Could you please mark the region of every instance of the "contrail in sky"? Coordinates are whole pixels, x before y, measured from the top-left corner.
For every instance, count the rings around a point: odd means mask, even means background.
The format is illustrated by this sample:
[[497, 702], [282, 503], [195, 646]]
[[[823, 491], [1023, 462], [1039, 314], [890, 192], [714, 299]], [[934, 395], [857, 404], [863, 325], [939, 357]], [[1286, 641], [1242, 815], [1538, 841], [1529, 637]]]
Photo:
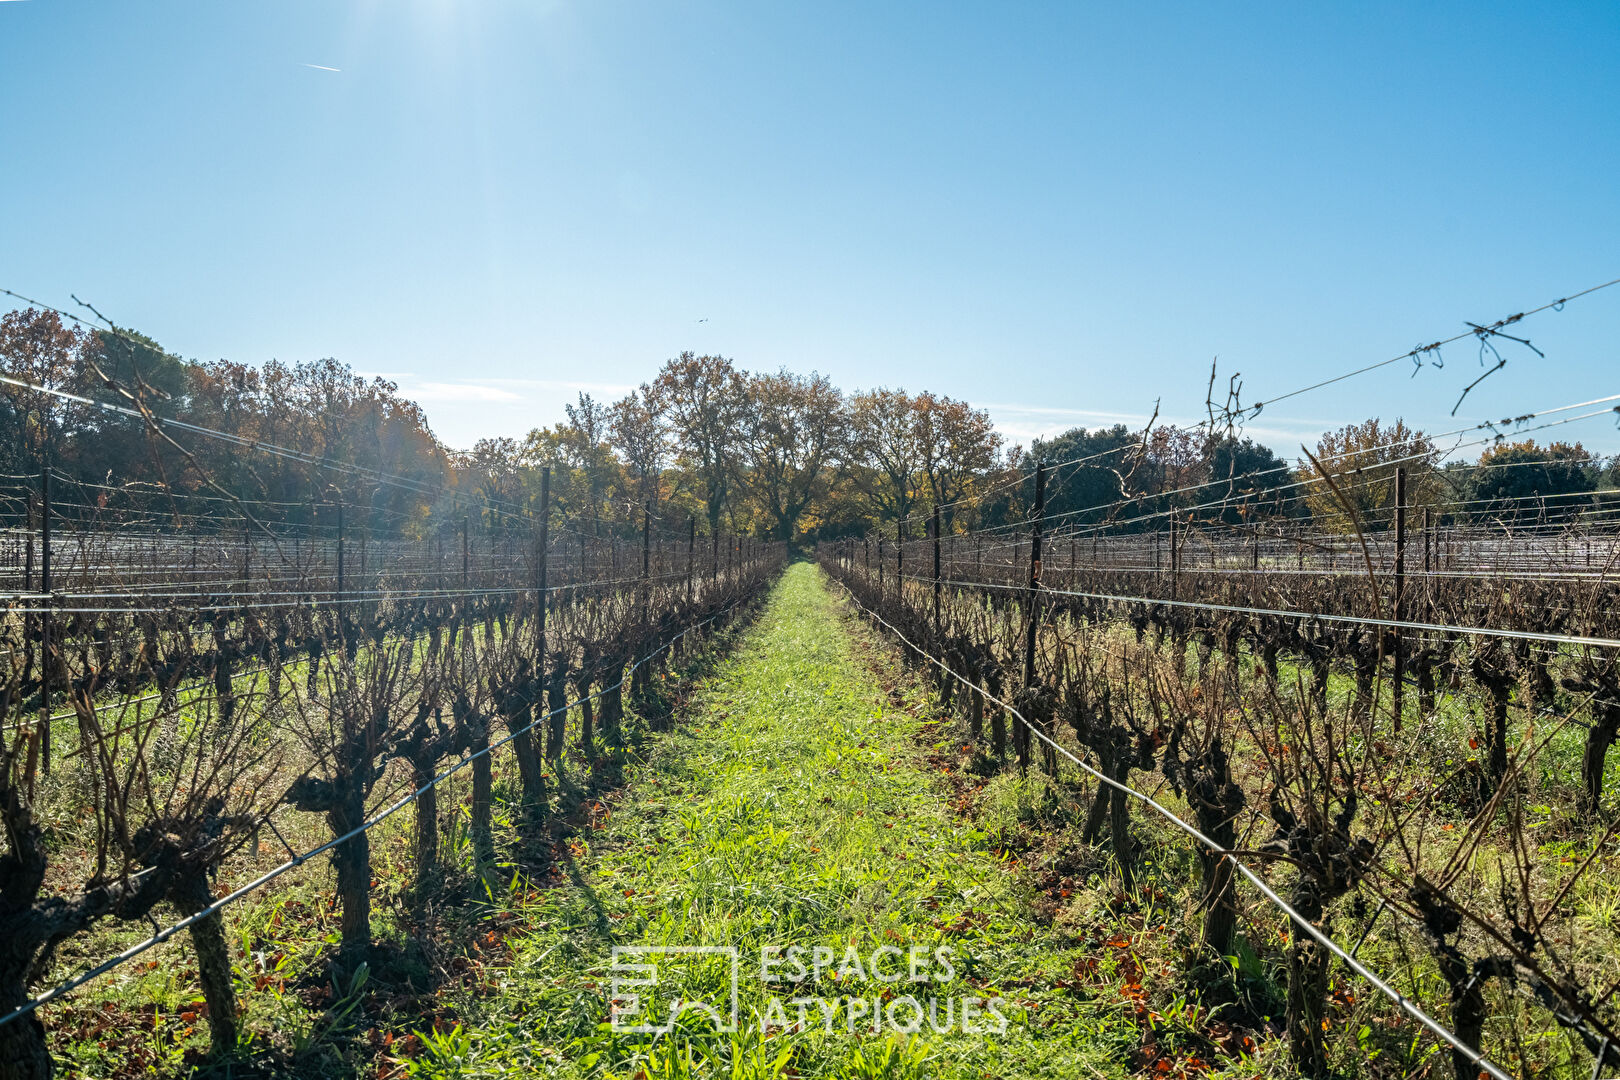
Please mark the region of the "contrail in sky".
[[321, 65], [306, 63], [300, 65], [308, 68], [325, 71], [341, 73], [341, 69]]

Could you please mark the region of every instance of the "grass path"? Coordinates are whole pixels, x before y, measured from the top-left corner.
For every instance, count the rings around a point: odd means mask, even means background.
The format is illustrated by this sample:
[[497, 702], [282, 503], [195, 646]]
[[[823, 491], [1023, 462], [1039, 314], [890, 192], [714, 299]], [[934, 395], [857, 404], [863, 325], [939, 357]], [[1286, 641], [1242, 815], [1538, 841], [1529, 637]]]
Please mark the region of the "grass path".
[[[675, 733], [664, 736], [618, 798], [598, 808], [598, 828], [576, 839], [565, 885], [533, 894], [511, 912], [510, 963], [498, 993], [465, 1003], [462, 1029], [428, 1034], [409, 1064], [415, 1076], [478, 1076], [536, 1072], [597, 1077], [1015, 1077], [1125, 1074], [1140, 1038], [1117, 994], [1106, 1002], [1081, 986], [1080, 967], [1099, 973], [1091, 949], [1034, 914], [1035, 896], [983, 829], [949, 810], [950, 787], [927, 753], [932, 732], [948, 747], [952, 732], [895, 706], [894, 683], [868, 659], [893, 656], [847, 617], [814, 567], [799, 563], [786, 572], [761, 619], [695, 697]], [[709, 1017], [687, 1008], [673, 1031], [660, 1034], [615, 1031], [608, 1021], [614, 946], [729, 946], [738, 949], [738, 1031], [716, 1033]], [[731, 989], [727, 956], [659, 952], [659, 985], [641, 988], [643, 1015], [661, 1023], [674, 1000], [708, 1001], [726, 1013]], [[761, 980], [762, 949], [774, 946], [781, 961], [776, 984]]]

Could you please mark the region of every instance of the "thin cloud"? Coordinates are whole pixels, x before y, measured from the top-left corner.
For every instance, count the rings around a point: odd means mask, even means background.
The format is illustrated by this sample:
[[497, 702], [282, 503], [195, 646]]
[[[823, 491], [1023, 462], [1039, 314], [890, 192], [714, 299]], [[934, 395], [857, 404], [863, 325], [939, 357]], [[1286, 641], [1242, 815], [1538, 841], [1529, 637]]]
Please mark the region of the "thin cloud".
[[300, 66], [316, 70], [338, 73], [343, 69], [321, 65], [308, 63], [302, 63]]
[[477, 383], [434, 382], [430, 381], [413, 386], [402, 388], [403, 392], [419, 401], [449, 401], [494, 403], [499, 402], [515, 402], [525, 400], [519, 395], [498, 387]]
[[552, 390], [562, 389], [594, 394], [621, 396], [638, 388], [632, 384], [620, 384], [570, 380], [530, 379], [512, 378], [493, 378], [482, 381], [492, 385], [507, 386], [531, 389]]
[[[1136, 414], [1028, 404], [987, 402], [976, 406], [985, 409], [1024, 413], [1034, 413], [1061, 416], [1092, 417], [1116, 417], [1128, 418]], [[1144, 420], [1147, 414], [1139, 414]]]
[[[995, 403], [981, 406], [989, 411], [998, 431], [1005, 437], [1027, 444], [1035, 438], [1050, 439], [1078, 426], [1111, 426], [1118, 423], [1137, 431], [1150, 417], [1145, 413], [1130, 413], [1011, 403]], [[1322, 431], [1335, 425], [1324, 421], [1279, 416], [1266, 418], [1265, 423], [1240, 427], [1240, 434], [1272, 447], [1293, 445], [1301, 442], [1314, 443]], [[1185, 427], [1194, 426], [1206, 418], [1187, 420], [1160, 414], [1157, 425], [1174, 424]]]
[[1059, 425], [1063, 431], [1078, 425], [1082, 422], [1111, 425], [1115, 423], [1123, 423], [1128, 426], [1139, 425], [1147, 421], [1149, 414], [1141, 414], [1007, 403], [987, 403], [977, 407], [985, 409], [995, 418], [1006, 417], [1010, 423], [1037, 422], [1046, 417], [1045, 425]]

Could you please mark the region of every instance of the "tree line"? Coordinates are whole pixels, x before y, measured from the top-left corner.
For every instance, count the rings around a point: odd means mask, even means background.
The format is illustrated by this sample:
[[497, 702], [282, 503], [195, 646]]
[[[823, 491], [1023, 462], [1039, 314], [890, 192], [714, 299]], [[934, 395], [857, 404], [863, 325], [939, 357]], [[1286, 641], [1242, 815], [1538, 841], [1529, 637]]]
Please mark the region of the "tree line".
[[[802, 543], [904, 526], [920, 536], [935, 506], [950, 532], [1020, 521], [1030, 512], [1037, 461], [1055, 462], [1046, 509], [1071, 524], [1127, 531], [1159, 528], [1170, 514], [1232, 524], [1281, 517], [1346, 530], [1354, 517], [1376, 529], [1390, 515], [1396, 467], [1406, 467], [1409, 504], [1432, 507], [1443, 519], [1508, 523], [1565, 522], [1612, 505], [1620, 468], [1575, 444], [1498, 440], [1475, 462], [1442, 464], [1444, 449], [1403, 422], [1373, 419], [1328, 433], [1292, 464], [1243, 434], [1209, 425], [1077, 428], [1025, 448], [1004, 441], [986, 411], [945, 395], [885, 388], [845, 393], [824, 375], [750, 371], [723, 357], [682, 352], [636, 389], [613, 403], [581, 393], [560, 421], [519, 438], [488, 438], [461, 452], [435, 438], [424, 411], [384, 377], [365, 379], [334, 358], [291, 364], [183, 361], [139, 333], [75, 328], [53, 312], [29, 308], [0, 317], [0, 371], [22, 382], [124, 407], [117, 413], [13, 384], [0, 385], [0, 467], [13, 478], [12, 515], [33, 514], [25, 481], [44, 466], [73, 484], [52, 509], [65, 517], [166, 527], [234, 527], [244, 516], [295, 527], [329, 527], [341, 503], [352, 526], [379, 537], [419, 539], [474, 518], [485, 531], [529, 530], [539, 502], [541, 468], [550, 468], [553, 520], [598, 537], [635, 530], [649, 511], [658, 524]], [[131, 413], [144, 411], [196, 427], [156, 426]], [[256, 445], [297, 449], [290, 455], [247, 448]], [[1347, 481], [1330, 486], [1318, 468]]]

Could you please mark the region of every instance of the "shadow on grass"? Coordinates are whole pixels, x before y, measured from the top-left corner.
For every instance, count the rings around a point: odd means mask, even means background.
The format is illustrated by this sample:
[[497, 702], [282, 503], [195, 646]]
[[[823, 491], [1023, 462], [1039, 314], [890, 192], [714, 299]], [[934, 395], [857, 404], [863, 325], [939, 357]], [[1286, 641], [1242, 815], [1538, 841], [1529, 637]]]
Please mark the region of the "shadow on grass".
[[211, 1077], [310, 1076], [378, 1076], [378, 1060], [389, 1048], [381, 1032], [446, 1030], [460, 1019], [442, 1002], [447, 989], [468, 989], [469, 962], [476, 962], [477, 943], [490, 928], [522, 920], [512, 901], [534, 891], [569, 884], [586, 903], [595, 932], [605, 934], [612, 930], [607, 908], [588, 882], [587, 869], [567, 841], [595, 828], [595, 812], [626, 786], [631, 765], [644, 761], [659, 737], [675, 729], [697, 686], [729, 658], [765, 608], [764, 595], [741, 608], [730, 622], [679, 653], [643, 693], [627, 698], [623, 746], [606, 748], [586, 761], [575, 746], [563, 762], [547, 762], [551, 785], [546, 806], [526, 808], [513, 801], [497, 802], [497, 810], [512, 814], [512, 825], [491, 868], [447, 865], [423, 888], [411, 888], [378, 905], [378, 914], [392, 914], [402, 929], [396, 938], [374, 943], [363, 977], [347, 983], [326, 964], [291, 987], [312, 1010], [318, 1010], [309, 1035], [292, 1054], [279, 1048], [248, 1048], [228, 1058], [188, 1060], [194, 1075]]

